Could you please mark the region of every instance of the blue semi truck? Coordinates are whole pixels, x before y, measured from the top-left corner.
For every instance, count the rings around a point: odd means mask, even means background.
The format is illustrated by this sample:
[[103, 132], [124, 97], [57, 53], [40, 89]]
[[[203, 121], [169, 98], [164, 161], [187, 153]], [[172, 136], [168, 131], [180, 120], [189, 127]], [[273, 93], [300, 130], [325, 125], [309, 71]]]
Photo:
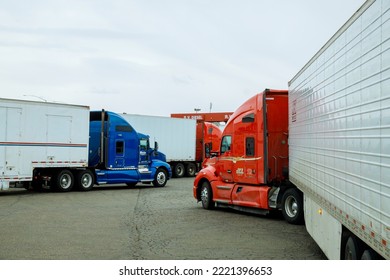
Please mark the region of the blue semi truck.
[[[125, 120], [119, 115], [115, 113], [102, 110], [103, 111], [93, 111], [90, 113], [89, 144], [89, 158], [88, 163], [89, 169], [95, 170], [95, 180], [96, 184], [108, 184], [125, 183], [130, 186], [133, 186], [140, 182], [145, 183], [151, 183], [155, 186], [159, 187], [163, 187], [172, 175], [170, 165], [166, 163], [166, 156], [162, 153], [158, 151], [158, 145], [156, 142], [153, 149], [150, 147], [149, 136], [139, 133]], [[88, 184], [83, 189], [90, 188]]]

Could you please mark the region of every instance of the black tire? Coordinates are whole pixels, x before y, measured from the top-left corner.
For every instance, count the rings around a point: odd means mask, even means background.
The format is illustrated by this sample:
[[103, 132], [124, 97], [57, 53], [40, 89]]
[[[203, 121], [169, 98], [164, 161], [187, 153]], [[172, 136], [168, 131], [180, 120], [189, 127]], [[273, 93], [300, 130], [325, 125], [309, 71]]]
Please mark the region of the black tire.
[[153, 180], [153, 185], [156, 187], [164, 187], [166, 184], [168, 180], [168, 175], [166, 170], [162, 168], [158, 168], [156, 172], [154, 182]]
[[377, 260], [379, 259], [379, 255], [373, 250], [370, 248], [364, 250], [362, 256], [361, 255], [361, 260]]
[[304, 219], [303, 198], [302, 194], [298, 189], [294, 188], [288, 188], [283, 195], [282, 200], [282, 213], [284, 218], [288, 223], [293, 224], [302, 224], [304, 223]]
[[200, 200], [204, 209], [210, 210], [214, 209], [215, 205], [213, 201], [213, 195], [211, 187], [209, 183], [210, 182], [204, 181], [201, 185], [199, 192]]
[[345, 260], [358, 260], [362, 258], [362, 254], [361, 249], [360, 240], [358, 239], [354, 236], [349, 236], [346, 243], [344, 253]]
[[74, 177], [72, 173], [68, 170], [59, 170], [55, 175], [51, 184], [52, 187], [54, 187], [54, 190], [62, 192], [67, 192], [72, 190], [73, 189], [74, 181]]
[[92, 171], [88, 169], [84, 170], [77, 171], [76, 176], [76, 181], [78, 190], [83, 191], [88, 191], [92, 189], [94, 185], [94, 175]]
[[197, 167], [196, 169], [196, 164], [192, 163], [188, 163], [186, 167], [186, 175], [189, 177], [194, 177], [196, 173]]
[[185, 172], [185, 168], [183, 163], [177, 163], [174, 167], [174, 175], [176, 178], [180, 178], [184, 177]]

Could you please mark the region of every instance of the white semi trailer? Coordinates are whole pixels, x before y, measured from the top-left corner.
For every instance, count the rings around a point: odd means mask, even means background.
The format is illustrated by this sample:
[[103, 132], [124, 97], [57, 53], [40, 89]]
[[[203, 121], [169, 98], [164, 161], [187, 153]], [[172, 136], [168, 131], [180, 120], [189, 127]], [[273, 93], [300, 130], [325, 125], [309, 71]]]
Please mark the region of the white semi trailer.
[[304, 193], [304, 211], [306, 227], [308, 231], [329, 259], [372, 259], [381, 258], [390, 259], [390, 21], [390, 1], [386, 0], [370, 1], [365, 2], [362, 6], [335, 34], [289, 83], [289, 179]]
[[19, 182], [32, 182], [36, 172], [47, 171], [46, 175], [54, 177], [54, 188], [65, 191], [70, 185], [73, 174], [81, 180], [88, 164], [89, 122], [89, 107], [84, 106], [20, 100], [0, 99], [0, 190], [7, 190], [11, 184]]
[[137, 130], [141, 131], [149, 136], [151, 140], [158, 141], [159, 149], [163, 150], [166, 156], [166, 160], [171, 166], [174, 177], [182, 177], [186, 172], [188, 176], [193, 176], [198, 168], [196, 167], [201, 163], [197, 162], [196, 151], [196, 131], [197, 127], [196, 120], [192, 119], [186, 119], [157, 116], [130, 114], [121, 114], [122, 117], [130, 123]]

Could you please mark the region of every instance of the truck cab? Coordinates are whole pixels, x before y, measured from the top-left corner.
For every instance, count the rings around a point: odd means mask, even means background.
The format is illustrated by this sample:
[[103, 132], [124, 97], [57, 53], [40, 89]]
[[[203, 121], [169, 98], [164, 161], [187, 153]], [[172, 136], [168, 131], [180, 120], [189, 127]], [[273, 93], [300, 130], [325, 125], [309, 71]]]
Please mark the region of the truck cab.
[[[172, 174], [169, 164], [159, 159], [164, 159], [166, 156], [150, 148], [149, 140], [148, 136], [137, 132], [129, 123], [116, 113], [106, 111], [92, 111], [90, 114], [90, 130], [89, 153], [89, 166], [95, 169], [97, 184], [104, 184], [125, 183], [131, 187], [139, 182], [146, 183], [152, 183], [156, 186], [163, 187]], [[159, 155], [157, 160], [154, 154]]]
[[216, 156], [219, 152], [221, 142], [222, 132], [220, 128], [216, 124], [209, 122], [198, 122], [196, 126], [197, 130], [196, 131], [196, 158], [198, 162], [201, 162], [201, 168], [205, 167], [205, 165], [212, 157]]
[[[194, 182], [193, 195], [197, 200], [202, 202], [202, 206], [208, 210], [215, 206], [228, 207], [243, 211], [262, 214], [267, 214], [274, 209], [282, 209], [283, 214], [288, 221], [294, 223], [301, 223], [303, 218], [302, 195], [288, 181], [288, 90], [274, 90], [266, 89], [265, 91], [254, 96], [248, 100], [237, 109], [230, 118], [222, 134], [219, 156], [213, 158], [206, 162], [206, 167], [199, 172]], [[285, 210], [283, 204], [288, 204]]]
[[166, 162], [166, 155], [158, 150], [159, 148], [158, 142], [154, 141], [154, 148], [151, 147], [150, 143], [150, 139], [149, 135], [141, 134], [143, 133], [138, 133], [139, 138], [140, 142], [140, 163], [142, 164], [146, 164], [151, 160], [159, 160], [165, 162]]

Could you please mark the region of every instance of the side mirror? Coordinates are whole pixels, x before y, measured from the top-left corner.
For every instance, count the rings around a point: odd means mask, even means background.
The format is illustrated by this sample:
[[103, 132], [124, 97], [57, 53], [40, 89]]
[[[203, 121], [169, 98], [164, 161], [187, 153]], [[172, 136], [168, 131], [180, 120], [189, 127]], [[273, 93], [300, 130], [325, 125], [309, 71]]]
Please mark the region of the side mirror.
[[210, 154], [210, 156], [211, 158], [216, 157], [218, 156], [219, 152], [217, 151], [212, 151]]
[[158, 148], [158, 143], [159, 142], [155, 141], [154, 146], [154, 150], [157, 151], [158, 151], [158, 150], [159, 146]]

